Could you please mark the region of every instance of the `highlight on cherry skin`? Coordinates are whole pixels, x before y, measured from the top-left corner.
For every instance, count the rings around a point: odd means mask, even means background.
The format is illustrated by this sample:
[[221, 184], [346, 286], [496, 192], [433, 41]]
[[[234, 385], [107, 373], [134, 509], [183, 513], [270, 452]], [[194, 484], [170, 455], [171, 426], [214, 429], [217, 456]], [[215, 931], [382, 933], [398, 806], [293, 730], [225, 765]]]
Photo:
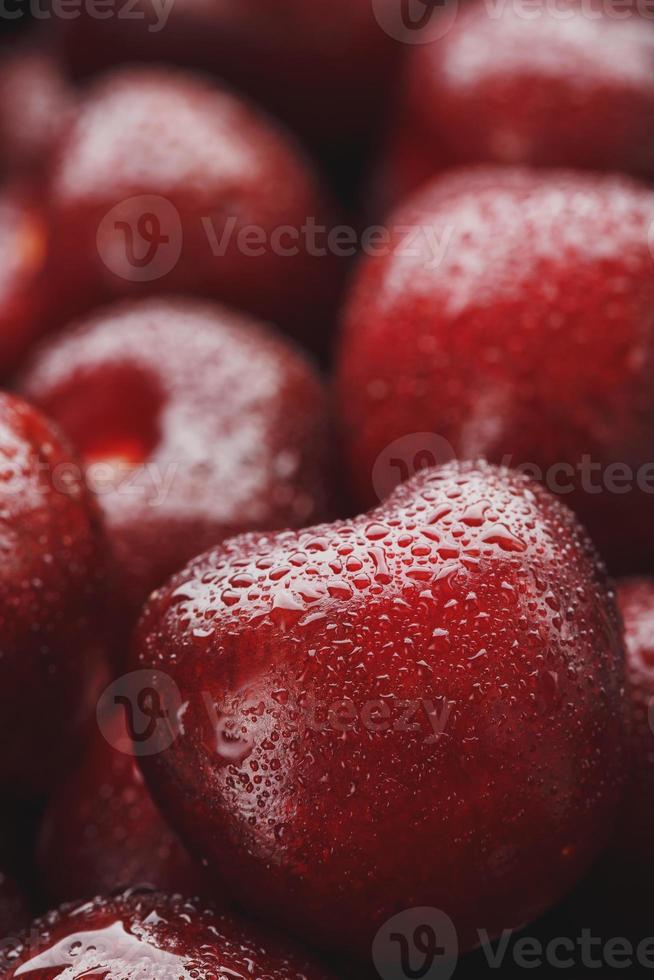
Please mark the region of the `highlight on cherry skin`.
[[0, 946], [0, 976], [5, 980], [54, 980], [59, 977], [81, 980], [92, 977], [105, 977], [109, 980], [214, 980], [218, 977], [253, 977], [279, 980], [335, 980], [329, 972], [298, 947], [262, 928], [194, 900], [152, 892], [136, 891], [80, 904], [69, 904], [34, 922], [30, 929], [16, 939]]
[[[396, 440], [420, 433], [442, 438], [456, 459], [483, 458], [519, 469], [542, 481], [576, 511], [613, 574], [647, 574], [654, 549], [654, 524], [651, 519], [654, 490], [654, 391], [650, 382], [654, 360], [654, 255], [650, 243], [654, 221], [654, 194], [650, 186], [614, 175], [490, 166], [450, 171], [427, 182], [388, 218], [396, 244], [384, 254], [363, 258], [344, 309], [337, 359], [336, 382], [347, 472], [357, 504], [365, 508], [379, 499], [373, 479], [376, 459]], [[406, 228], [430, 231], [403, 242]]]
[[240, 905], [318, 947], [367, 960], [376, 931], [399, 909], [424, 906], [442, 909], [454, 923], [462, 952], [477, 945], [479, 928], [492, 935], [532, 920], [563, 896], [600, 853], [617, 811], [623, 769], [622, 736], [623, 649], [615, 599], [591, 543], [571, 512], [538, 485], [505, 469], [470, 463], [427, 471], [399, 487], [388, 500], [365, 516], [303, 530], [241, 535], [197, 558], [151, 597], [137, 631], [131, 664], [166, 701], [161, 679], [173, 682], [181, 705], [175, 738], [160, 752], [139, 758], [155, 800], [190, 849], [208, 863]]
[[530, 4], [530, 14], [520, 2], [494, 7], [480, 0], [458, 6], [454, 23], [438, 43], [412, 46], [373, 189], [374, 204], [385, 211], [435, 175], [453, 167], [486, 163], [490, 164], [616, 172], [649, 179], [654, 171], [654, 141], [651, 136], [654, 101], [651, 78], [654, 61], [654, 34], [651, 30], [651, 14], [640, 20], [634, 4], [633, 16], [620, 16], [609, 2], [552, 5], [545, 0]]
[[113, 600], [119, 659], [124, 661], [129, 632], [150, 592], [188, 560], [224, 538], [244, 530], [299, 526], [325, 518], [331, 505], [330, 426], [326, 392], [318, 374], [304, 354], [269, 325], [206, 301], [169, 297], [143, 300], [105, 308], [39, 348], [17, 383], [20, 390], [60, 425], [88, 465], [87, 473], [102, 513], [114, 571]]

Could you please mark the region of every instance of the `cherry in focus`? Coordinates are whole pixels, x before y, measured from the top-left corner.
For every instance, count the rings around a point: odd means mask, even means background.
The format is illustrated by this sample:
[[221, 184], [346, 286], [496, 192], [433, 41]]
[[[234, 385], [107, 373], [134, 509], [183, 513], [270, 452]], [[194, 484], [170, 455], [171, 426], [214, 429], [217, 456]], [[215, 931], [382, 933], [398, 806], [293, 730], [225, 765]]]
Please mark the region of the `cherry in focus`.
[[219, 975], [267, 977], [271, 980], [329, 980], [328, 971], [298, 948], [252, 924], [220, 913], [197, 902], [156, 894], [128, 893], [114, 898], [100, 898], [80, 906], [68, 905], [33, 923], [29, 934], [0, 950], [0, 977], [5, 980], [21, 977], [34, 979], [64, 974], [72, 980], [81, 980], [99, 974], [129, 980], [138, 980], [144, 976], [169, 977], [192, 977], [196, 980], [212, 980]]
[[175, 741], [161, 753], [139, 759], [155, 797], [186, 842], [219, 871], [231, 894], [246, 907], [315, 944], [368, 959], [375, 934], [399, 909], [437, 907], [453, 920], [461, 951], [476, 946], [481, 928], [493, 935], [536, 918], [570, 888], [601, 849], [616, 811], [621, 779], [622, 646], [617, 610], [592, 546], [571, 512], [536, 484], [515, 473], [483, 464], [456, 464], [425, 472], [402, 486], [379, 508], [353, 520], [296, 531], [242, 535], [195, 560], [150, 599], [137, 633], [132, 667], [147, 670], [156, 689], [162, 671], [175, 682], [185, 711]]

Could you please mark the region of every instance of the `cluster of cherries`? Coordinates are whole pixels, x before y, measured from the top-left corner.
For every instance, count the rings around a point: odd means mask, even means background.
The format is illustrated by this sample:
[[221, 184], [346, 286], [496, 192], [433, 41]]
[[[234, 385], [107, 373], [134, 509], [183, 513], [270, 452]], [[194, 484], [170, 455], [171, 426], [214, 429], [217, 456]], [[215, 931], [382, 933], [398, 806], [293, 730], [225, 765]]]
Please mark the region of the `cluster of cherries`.
[[[635, 7], [569, 2], [527, 17], [516, 3], [499, 10], [468, 0], [429, 44], [408, 44], [387, 30], [397, 0], [176, 0], [166, 25], [151, 31], [155, 6], [139, 0], [141, 19], [81, 17], [0, 60], [0, 375], [0, 885], [0, 979], [211, 980], [318, 980], [343, 975], [398, 980], [397, 942], [380, 949], [380, 929], [406, 909], [437, 908], [452, 921], [460, 952], [533, 921], [558, 904], [587, 873], [609, 922], [639, 923], [639, 889], [654, 871], [654, 577], [654, 461], [654, 188], [654, 22]], [[333, 231], [384, 226], [383, 245], [353, 261], [336, 249], [316, 249], [306, 225]], [[354, 149], [368, 148], [361, 191], [353, 191]]]

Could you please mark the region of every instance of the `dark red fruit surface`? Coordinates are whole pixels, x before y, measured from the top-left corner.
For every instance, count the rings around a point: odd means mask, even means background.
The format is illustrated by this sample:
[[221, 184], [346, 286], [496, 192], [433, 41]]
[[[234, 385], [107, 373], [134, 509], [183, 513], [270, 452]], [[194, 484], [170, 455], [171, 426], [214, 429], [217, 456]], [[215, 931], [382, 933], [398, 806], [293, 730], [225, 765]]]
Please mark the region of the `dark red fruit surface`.
[[4, 980], [42, 980], [62, 976], [75, 980], [99, 977], [114, 980], [212, 980], [218, 977], [254, 977], [269, 980], [328, 980], [328, 972], [300, 950], [248, 923], [235, 919], [179, 897], [168, 897], [158, 894], [127, 894], [111, 899], [99, 899], [81, 906], [65, 906], [35, 922], [22, 941], [0, 952], [0, 977]]
[[650, 247], [654, 217], [654, 194], [640, 185], [614, 177], [487, 168], [452, 173], [434, 181], [395, 212], [389, 223], [397, 231], [387, 254], [364, 261], [346, 313], [338, 369], [339, 398], [352, 483], [361, 505], [370, 505], [383, 488], [379, 467], [397, 475], [419, 464], [434, 438], [459, 459], [481, 457], [526, 469], [577, 510], [606, 559], [616, 568], [646, 566], [654, 550], [653, 496], [654, 392], [651, 381], [654, 364], [654, 261]]
[[92, 706], [103, 638], [97, 600], [101, 584], [101, 551], [97, 514], [84, 486], [80, 466], [55, 429], [40, 414], [16, 397], [0, 394], [0, 650], [0, 778], [4, 795], [37, 793], [55, 780], [61, 762], [70, 760], [77, 735]]
[[28, 924], [30, 917], [26, 901], [13, 881], [0, 871], [0, 943], [11, 934], [23, 929]]
[[278, 334], [240, 314], [199, 301], [166, 298], [146, 300], [101, 311], [71, 332], [55, 339], [37, 355], [22, 383], [22, 390], [62, 426], [88, 463], [95, 464], [92, 472], [118, 574], [117, 590], [130, 624], [150, 592], [195, 555], [227, 537], [244, 530], [304, 525], [324, 516], [327, 505], [328, 465], [328, 431], [326, 397], [319, 379], [305, 359]]
[[636, 869], [649, 880], [654, 866], [654, 842], [652, 838], [652, 817], [654, 813], [654, 579], [634, 579], [622, 581], [618, 589], [618, 598], [625, 625], [627, 687], [628, 695], [629, 725], [628, 762], [630, 774], [616, 834], [611, 849], [613, 858], [632, 872]]
[[594, 934], [629, 936], [637, 943], [652, 932], [652, 906], [648, 896], [654, 867], [654, 843], [652, 839], [652, 819], [654, 812], [654, 579], [634, 578], [620, 581], [617, 590], [618, 603], [624, 621], [626, 656], [626, 740], [625, 767], [627, 778], [614, 832], [606, 850], [588, 877], [564, 905], [575, 930], [592, 923]]
[[176, 682], [184, 709], [176, 739], [166, 751], [140, 760], [153, 792], [187, 843], [217, 868], [237, 901], [316, 944], [369, 957], [371, 940], [389, 915], [414, 906], [436, 906], [454, 919], [462, 949], [476, 945], [478, 927], [492, 933], [530, 920], [554, 902], [586, 868], [609, 832], [620, 788], [622, 652], [617, 610], [591, 545], [568, 509], [526, 477], [482, 464], [460, 464], [427, 471], [399, 487], [383, 505], [360, 518], [304, 530], [241, 536], [195, 560], [150, 600], [136, 636], [133, 666], [152, 671], [151, 684], [161, 690], [161, 671]]
[[47, 170], [53, 145], [66, 124], [73, 105], [73, 94], [56, 61], [51, 55], [36, 48], [27, 47], [8, 54], [4, 51], [0, 67], [0, 163], [5, 170], [22, 173], [26, 170], [42, 172]]
[[146, 68], [120, 71], [98, 83], [87, 96], [62, 140], [47, 186], [52, 224], [53, 274], [70, 285], [70, 307], [126, 294], [176, 290], [206, 295], [245, 309], [302, 334], [307, 343], [321, 346], [327, 311], [336, 301], [335, 261], [316, 250], [301, 230], [309, 220], [320, 226], [328, 224], [327, 209], [319, 182], [301, 153], [276, 125], [259, 114], [238, 97], [193, 76], [168, 70]]
[[193, 896], [207, 892], [207, 883], [200, 866], [192, 860], [158, 812], [143, 781], [127, 731], [121, 709], [112, 717], [103, 733], [97, 730], [88, 744], [81, 766], [58, 785], [46, 808], [38, 840], [37, 855], [40, 883], [50, 902], [56, 903], [116, 893], [127, 888], [149, 887], [158, 891]]
[[43, 309], [43, 287], [40, 281], [46, 254], [47, 242], [47, 229], [42, 212], [33, 201], [27, 188], [20, 186], [6, 186], [0, 193], [0, 377], [6, 377], [24, 355], [41, 330], [40, 315]]
[[587, 4], [570, 4], [568, 10], [545, 3], [531, 7], [528, 16], [519, 4], [507, 4], [500, 10], [481, 2], [460, 6], [451, 28], [435, 43], [416, 45], [411, 50], [404, 96], [400, 103], [383, 192], [385, 199], [396, 200], [442, 167], [481, 162], [621, 171], [641, 176], [654, 174], [654, 23], [622, 5], [617, 13], [606, 8], [590, 12]]
[[277, 0], [273, 5], [267, 0], [177, 0], [170, 8], [165, 27], [156, 31], [161, 15], [152, 5], [140, 0], [133, 6], [135, 17], [99, 20], [84, 14], [68, 25], [66, 52], [73, 67], [86, 73], [121, 61], [152, 60], [199, 67], [219, 74], [300, 129], [305, 136], [323, 146], [346, 137], [356, 137], [370, 128], [371, 121], [381, 114], [397, 51], [393, 41], [378, 25], [371, 0]]

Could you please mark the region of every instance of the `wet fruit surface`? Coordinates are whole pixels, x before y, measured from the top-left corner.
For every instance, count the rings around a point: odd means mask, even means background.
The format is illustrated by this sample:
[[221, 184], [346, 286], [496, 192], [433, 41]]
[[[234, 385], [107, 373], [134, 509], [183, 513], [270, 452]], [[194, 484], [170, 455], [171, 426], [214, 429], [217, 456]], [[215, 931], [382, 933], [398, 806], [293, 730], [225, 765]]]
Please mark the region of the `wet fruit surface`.
[[26, 902], [13, 881], [0, 871], [0, 943], [9, 935], [24, 928], [28, 923], [30, 918]]
[[194, 561], [151, 598], [137, 633], [132, 666], [149, 670], [151, 684], [166, 702], [163, 674], [176, 683], [183, 710], [177, 713], [177, 737], [167, 750], [140, 760], [155, 796], [190, 847], [215, 865], [235, 899], [311, 942], [368, 957], [375, 930], [399, 910], [421, 906], [440, 908], [454, 920], [462, 950], [478, 943], [477, 928], [495, 932], [531, 920], [564, 893], [599, 851], [614, 814], [620, 779], [622, 653], [616, 609], [589, 543], [571, 513], [535, 484], [509, 471], [464, 463], [430, 471], [404, 484], [381, 507], [357, 519], [296, 532], [242, 535]]
[[195, 555], [229, 535], [248, 529], [304, 525], [324, 515], [328, 496], [328, 427], [325, 395], [317, 376], [299, 353], [269, 329], [231, 311], [193, 300], [148, 300], [103, 311], [40, 352], [22, 383], [22, 390], [58, 422], [93, 469], [94, 482], [117, 566], [119, 599], [130, 625], [150, 591]]
[[[411, 228], [411, 238], [398, 230], [388, 255], [365, 260], [346, 314], [339, 359], [339, 394], [351, 477], [361, 505], [376, 501], [375, 467], [398, 459], [411, 467], [425, 447], [412, 441], [415, 434], [436, 437], [459, 459], [483, 457], [527, 470], [576, 509], [613, 568], [647, 566], [654, 548], [652, 441], [654, 437], [654, 395], [650, 381], [654, 364], [654, 261], [648, 243], [654, 217], [654, 196], [650, 190], [620, 178], [487, 168], [453, 173], [431, 183], [389, 219], [395, 229]], [[412, 458], [403, 459], [404, 438]]]
[[435, 43], [415, 46], [411, 51], [406, 88], [397, 116], [397, 125], [386, 166], [385, 200], [395, 201], [444, 167], [483, 162], [513, 165], [572, 167], [593, 170], [614, 170], [641, 176], [654, 175], [654, 141], [651, 136], [654, 119], [654, 27], [651, 18], [620, 14], [603, 7], [593, 13], [583, 4], [570, 4], [567, 10], [536, 4], [529, 15], [517, 4], [496, 11], [480, 1], [459, 9], [452, 27]]
[[302, 231], [306, 224], [328, 225], [327, 207], [319, 181], [307, 161], [283, 131], [236, 96], [189, 74], [143, 68], [119, 71], [92, 88], [62, 140], [47, 188], [53, 231], [53, 276], [70, 285], [69, 307], [83, 309], [104, 299], [145, 292], [178, 291], [208, 296], [260, 315], [298, 334], [310, 345], [322, 347], [326, 313], [337, 300], [336, 269], [329, 254], [316, 254]]
[[80, 906], [67, 906], [35, 922], [26, 941], [0, 951], [0, 975], [3, 980], [52, 980], [64, 976], [73, 980], [101, 977], [111, 980], [214, 980], [218, 977], [246, 979], [252, 976], [269, 980], [329, 980], [327, 971], [287, 943], [250, 924], [222, 915], [203, 906], [177, 897], [169, 898], [155, 894], [127, 894], [113, 899], [99, 899]]
[[126, 730], [123, 712], [120, 708], [109, 720], [102, 733], [97, 729], [88, 743], [81, 766], [58, 786], [45, 811], [38, 840], [37, 859], [41, 886], [53, 904], [143, 887], [169, 893], [193, 896], [207, 892], [208, 885], [198, 864], [191, 859], [176, 837], [169, 829], [152, 801], [136, 762], [135, 752]]
[[80, 465], [57, 431], [39, 413], [14, 396], [0, 395], [0, 645], [0, 776], [4, 796], [38, 793], [55, 780], [60, 766], [72, 757], [75, 737], [92, 708], [103, 640], [103, 621], [99, 606], [103, 555], [98, 516], [84, 485]]

